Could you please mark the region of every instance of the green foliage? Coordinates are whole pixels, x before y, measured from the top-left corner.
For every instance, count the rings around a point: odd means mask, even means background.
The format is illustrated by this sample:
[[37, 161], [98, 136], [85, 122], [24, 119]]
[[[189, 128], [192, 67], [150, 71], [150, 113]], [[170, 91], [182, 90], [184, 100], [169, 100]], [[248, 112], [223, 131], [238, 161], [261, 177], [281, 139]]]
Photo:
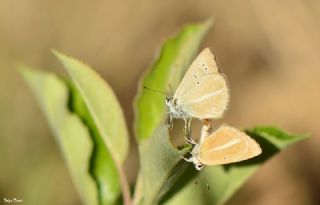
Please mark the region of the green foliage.
[[[186, 205], [190, 204], [224, 204], [265, 161], [289, 145], [307, 137], [305, 136], [291, 135], [273, 127], [256, 127], [245, 131], [261, 145], [263, 151], [260, 156], [243, 162], [220, 166], [207, 166], [203, 172], [206, 177], [205, 181], [212, 189], [208, 190], [204, 185], [195, 186], [192, 180], [198, 173], [191, 164], [184, 161], [179, 158], [191, 149], [191, 145], [186, 145], [177, 150], [171, 143], [168, 128], [163, 121], [166, 115], [165, 96], [143, 88], [143, 86], [160, 91], [168, 92], [169, 84], [175, 89], [178, 85], [186, 69], [193, 59], [203, 38], [210, 27], [211, 20], [202, 23], [187, 25], [175, 36], [166, 41], [161, 49], [160, 54], [139, 84], [139, 90], [134, 103], [135, 113], [135, 121], [134, 125], [136, 137], [138, 142], [141, 166], [134, 191], [134, 205], [147, 205], [162, 204], [171, 205], [182, 204]], [[127, 156], [129, 140], [128, 133], [122, 110], [113, 91], [108, 85], [93, 69], [75, 59], [54, 51], [54, 53], [62, 63], [72, 80], [63, 79], [51, 74], [23, 69], [22, 73], [33, 91], [47, 119], [61, 149], [74, 182], [84, 203], [90, 205], [132, 204], [127, 182], [122, 169], [122, 165]], [[118, 197], [122, 194], [123, 198], [122, 203]]]
[[[79, 157], [86, 162], [82, 162], [82, 170], [93, 177], [92, 181], [96, 187], [94, 193], [97, 197], [98, 202], [95, 203], [91, 202], [85, 204], [115, 204], [119, 197], [120, 193], [120, 181], [117, 163], [122, 163], [125, 157], [128, 147], [128, 139], [126, 127], [121, 109], [112, 91], [106, 83], [89, 67], [71, 58], [64, 56], [61, 54], [57, 54], [70, 68], [71, 72], [75, 69], [79, 74], [75, 77], [84, 88], [83, 95], [73, 81], [63, 80], [52, 74], [47, 74], [43, 73], [40, 75], [35, 71], [24, 70], [23, 74], [34, 91], [41, 106], [45, 101], [47, 106], [42, 106], [47, 116], [53, 130], [58, 139], [59, 144], [64, 145], [66, 139], [75, 139], [69, 146], [67, 151], [63, 151], [65, 158], [75, 157]], [[82, 127], [81, 131], [88, 134], [86, 138], [77, 133], [71, 133], [65, 134], [65, 129], [71, 127], [65, 124], [59, 126], [63, 121], [57, 117], [62, 117], [67, 114], [58, 114], [62, 111], [68, 113], [78, 120]], [[114, 155], [119, 157], [114, 157], [104, 141], [113, 138], [116, 143], [119, 149]], [[65, 96], [55, 100], [50, 99], [53, 94], [61, 89], [62, 85], [64, 87], [63, 94]], [[76, 149], [81, 140], [87, 140], [91, 145], [80, 149]], [[98, 102], [93, 99], [109, 99], [105, 102], [110, 110], [102, 108], [102, 101]], [[49, 90], [44, 90], [45, 86], [39, 83], [46, 84], [50, 83], [52, 78], [57, 79], [55, 83], [50, 84]], [[88, 85], [101, 92], [97, 92], [85, 93]], [[94, 97], [90, 98], [89, 103], [85, 102], [85, 96], [93, 96], [98, 94], [100, 98]], [[99, 115], [96, 122], [93, 117], [98, 109]], [[109, 131], [102, 135], [101, 129]], [[104, 114], [102, 122], [98, 120]], [[86, 159], [81, 155], [87, 153]], [[88, 109], [91, 105], [93, 112]], [[105, 123], [108, 119], [112, 123]], [[84, 181], [77, 178], [75, 181]], [[73, 168], [74, 172], [77, 173], [76, 168]], [[73, 163], [70, 159], [67, 163]], [[116, 161], [121, 157], [121, 161]], [[101, 125], [99, 129], [97, 125]], [[83, 191], [80, 191], [81, 196]]]
[[174, 184], [176, 180], [183, 172], [186, 164], [182, 162], [180, 157], [187, 153], [186, 152], [190, 150], [190, 146], [186, 146], [184, 149], [180, 150], [174, 148], [170, 142], [168, 130], [167, 126], [161, 126], [155, 131], [153, 136], [146, 141], [141, 143], [139, 148], [141, 161], [141, 169], [142, 185], [140, 190], [143, 194], [143, 197], [139, 199], [140, 203], [145, 205], [149, 205], [156, 204], [167, 191], [171, 189]]
[[80, 196], [85, 204], [92, 205], [98, 205], [98, 191], [95, 182], [88, 171], [91, 155], [93, 148], [93, 144], [90, 138], [90, 134], [85, 126], [77, 115], [69, 111], [67, 106], [69, 94], [68, 88], [64, 82], [61, 79], [54, 75], [35, 71], [28, 70], [23, 66], [22, 74], [31, 88], [48, 120], [50, 126], [56, 138], [64, 157]]

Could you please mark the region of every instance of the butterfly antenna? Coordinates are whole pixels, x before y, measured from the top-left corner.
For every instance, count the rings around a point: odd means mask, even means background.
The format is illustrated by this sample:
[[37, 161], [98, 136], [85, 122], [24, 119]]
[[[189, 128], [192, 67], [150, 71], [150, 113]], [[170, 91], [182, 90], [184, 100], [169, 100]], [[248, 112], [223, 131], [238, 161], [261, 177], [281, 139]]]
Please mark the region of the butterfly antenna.
[[154, 89], [144, 86], [142, 87], [145, 89], [153, 92], [162, 94], [166, 96], [167, 94], [164, 92]]

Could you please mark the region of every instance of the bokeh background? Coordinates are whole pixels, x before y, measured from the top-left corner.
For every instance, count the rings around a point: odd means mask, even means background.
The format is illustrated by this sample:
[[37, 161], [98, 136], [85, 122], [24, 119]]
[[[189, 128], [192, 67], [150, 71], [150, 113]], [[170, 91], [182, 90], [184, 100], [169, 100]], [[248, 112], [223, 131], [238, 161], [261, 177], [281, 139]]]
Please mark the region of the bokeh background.
[[[4, 197], [23, 199], [25, 204], [43, 204], [54, 205], [81, 204], [57, 146], [46, 121], [30, 91], [16, 69], [14, 64], [22, 62], [33, 67], [66, 75], [62, 68], [49, 49], [54, 48], [79, 59], [93, 66], [109, 83], [114, 89], [124, 109], [127, 122], [132, 134], [133, 109], [132, 104], [138, 79], [151, 63], [155, 53], [163, 41], [185, 23], [202, 21], [211, 16], [215, 16], [215, 23], [203, 45], [213, 48], [220, 67], [228, 77], [231, 87], [231, 105], [223, 121], [241, 128], [251, 127], [255, 125], [276, 125], [288, 131], [296, 133], [312, 133], [312, 138], [291, 147], [275, 157], [263, 166], [236, 195], [228, 204], [268, 205], [273, 204], [320, 204], [320, 128], [319, 124], [320, 106], [320, 0], [287, 0], [213, 1], [203, 0], [199, 1], [183, 0], [170, 1], [142, 0], [135, 1], [97, 0], [88, 1], [80, 0], [61, 1], [49, 0], [0, 0], [0, 196], [2, 205]], [[138, 169], [136, 145], [132, 139], [131, 155], [126, 163], [126, 171], [132, 182]]]

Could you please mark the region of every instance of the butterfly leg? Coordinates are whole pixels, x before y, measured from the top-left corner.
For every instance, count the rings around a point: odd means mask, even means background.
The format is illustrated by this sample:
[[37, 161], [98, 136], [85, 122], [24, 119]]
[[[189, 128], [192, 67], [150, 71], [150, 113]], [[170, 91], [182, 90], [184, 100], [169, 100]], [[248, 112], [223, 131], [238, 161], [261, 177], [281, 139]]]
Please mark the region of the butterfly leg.
[[172, 117], [170, 113], [168, 113], [168, 118], [167, 116], [166, 124], [168, 125], [169, 129], [172, 129], [173, 127], [173, 121]]
[[197, 141], [196, 143], [190, 136], [188, 138], [187, 136], [187, 141], [188, 143], [193, 145], [197, 145]]
[[181, 156], [179, 157], [188, 162], [192, 162], [192, 157], [188, 158], [184, 157], [185, 156]]
[[188, 134], [189, 132], [191, 136], [191, 122], [192, 118], [189, 118], [188, 123], [188, 127], [187, 125], [188, 129]]
[[187, 121], [188, 120], [184, 119], [184, 125], [185, 123], [184, 127], [184, 131], [186, 136], [186, 139], [190, 139], [189, 138], [191, 134], [191, 133], [188, 132]]
[[192, 136], [191, 131], [191, 118], [187, 119], [189, 120], [185, 119], [185, 127], [186, 141], [190, 144], [194, 145], [198, 144], [190, 137]]

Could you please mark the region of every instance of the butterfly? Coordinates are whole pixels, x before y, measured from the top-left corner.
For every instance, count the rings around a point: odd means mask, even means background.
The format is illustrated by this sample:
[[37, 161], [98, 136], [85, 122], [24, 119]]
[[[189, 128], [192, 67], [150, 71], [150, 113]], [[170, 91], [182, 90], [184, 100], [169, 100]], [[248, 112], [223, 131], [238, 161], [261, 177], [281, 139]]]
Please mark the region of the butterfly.
[[259, 144], [252, 138], [245, 133], [233, 127], [227, 125], [223, 125], [216, 130], [212, 133], [208, 135], [206, 134], [210, 128], [208, 126], [210, 125], [204, 125], [202, 129], [202, 134], [199, 143], [191, 142], [194, 146], [190, 153], [191, 157], [189, 158], [181, 157], [185, 160], [194, 164], [197, 170], [202, 170], [205, 165], [219, 165], [242, 161], [252, 158], [261, 154], [262, 150]]
[[[206, 119], [216, 119], [221, 118], [228, 105], [229, 99], [229, 90], [226, 79], [219, 69], [215, 61], [215, 57], [209, 48], [205, 48], [195, 59], [190, 66], [187, 71], [173, 96], [166, 98], [166, 104], [169, 110], [169, 124], [172, 124], [172, 119], [184, 119], [186, 128], [190, 131], [191, 118], [197, 118], [201, 120]], [[187, 126], [187, 120], [189, 120], [189, 124]]]

